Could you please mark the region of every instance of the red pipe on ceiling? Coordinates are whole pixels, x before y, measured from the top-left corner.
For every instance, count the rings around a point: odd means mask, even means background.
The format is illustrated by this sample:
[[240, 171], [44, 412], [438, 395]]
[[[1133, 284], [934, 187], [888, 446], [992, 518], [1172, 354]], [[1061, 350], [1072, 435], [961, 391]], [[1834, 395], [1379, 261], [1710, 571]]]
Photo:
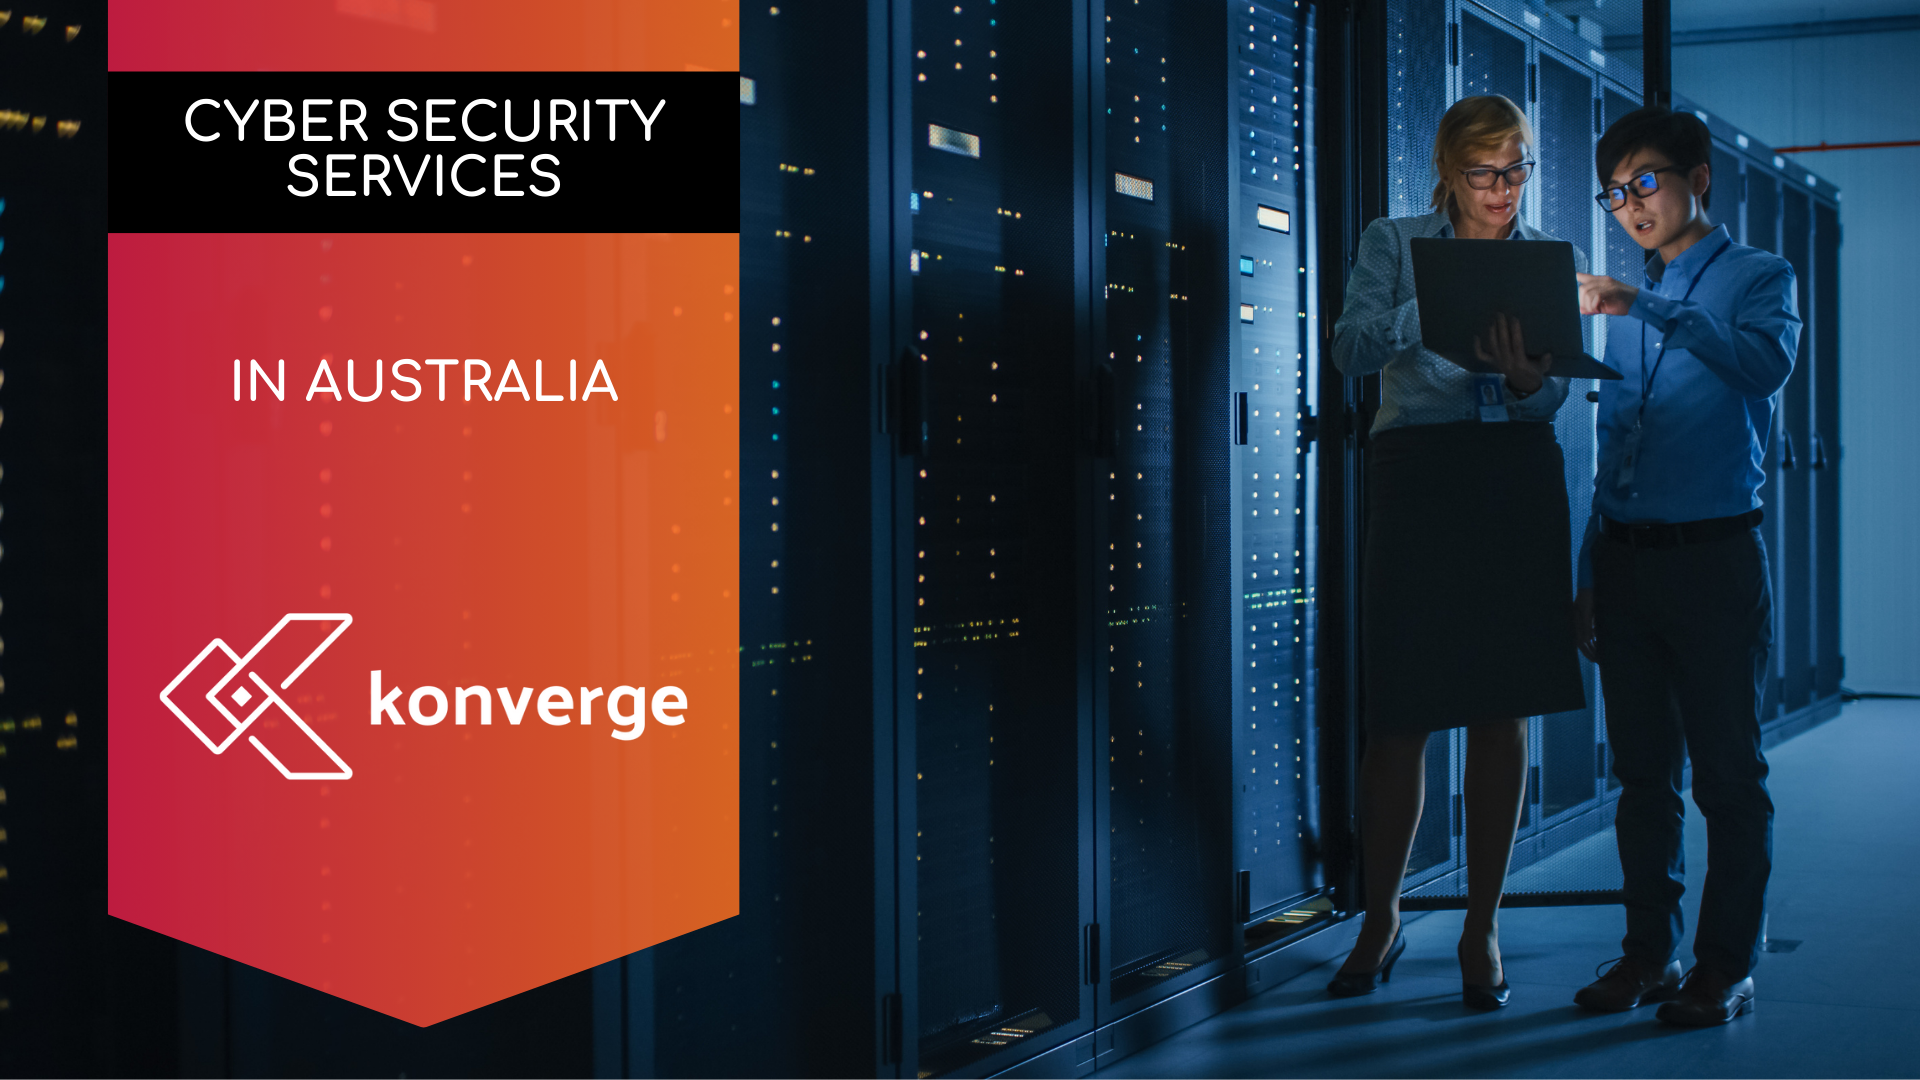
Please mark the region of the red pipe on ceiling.
[[1783, 154], [1828, 151], [1920, 146], [1920, 140], [1874, 142], [1845, 144], [1829, 144], [1824, 141], [1817, 145], [1775, 148], [1775, 152]]

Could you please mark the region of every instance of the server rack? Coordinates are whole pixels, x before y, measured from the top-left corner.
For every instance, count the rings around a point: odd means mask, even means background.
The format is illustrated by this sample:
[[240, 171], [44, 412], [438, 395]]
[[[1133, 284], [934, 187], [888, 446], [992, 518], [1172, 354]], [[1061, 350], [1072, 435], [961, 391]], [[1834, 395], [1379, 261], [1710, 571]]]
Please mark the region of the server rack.
[[1276, 5], [1263, 12], [1251, 4], [1243, 33], [1236, 8], [1235, 36], [1269, 49], [1239, 48], [1243, 63], [1234, 69], [1237, 156], [1229, 219], [1236, 243], [1236, 385], [1239, 431], [1232, 443], [1236, 520], [1233, 566], [1237, 568], [1235, 649], [1236, 753], [1246, 771], [1237, 792], [1236, 864], [1241, 867], [1243, 938], [1248, 949], [1292, 933], [1333, 909], [1322, 852], [1324, 825], [1316, 765], [1320, 760], [1317, 583], [1319, 579], [1320, 448], [1316, 439], [1322, 329], [1317, 293], [1319, 256], [1315, 137], [1315, 27]]
[[153, 1001], [143, 974], [165, 968], [172, 944], [109, 917], [106, 911], [106, 495], [107, 487], [106, 120], [107, 5], [96, 0], [50, 5], [51, 26], [27, 35], [17, 20], [0, 39], [0, 98], [18, 119], [0, 137], [0, 833], [0, 1074], [144, 1074], [168, 1067], [173, 1014]]
[[881, 251], [897, 224], [890, 194], [900, 168], [889, 154], [887, 55], [896, 46], [880, 6], [796, 6], [744, 10], [741, 38], [741, 737], [741, 915], [596, 969], [594, 995], [595, 1075], [870, 1074], [888, 1054], [886, 1016], [897, 1018], [894, 761], [904, 741], [894, 725], [900, 686], [893, 649], [904, 571], [891, 524], [909, 505], [893, 433], [882, 428], [896, 289]]
[[[851, 353], [852, 310], [806, 325], [793, 314], [821, 301], [822, 279], [867, 281], [864, 355], [871, 370], [870, 559], [872, 862], [854, 867], [871, 897], [870, 957], [766, 989], [718, 979], [719, 966], [762, 980], [802, 927], [716, 927], [603, 969], [595, 986], [602, 1073], [816, 1071], [837, 1039], [843, 1071], [973, 1076], [1014, 1067], [1088, 1071], [1175, 1017], [1218, 1008], [1280, 965], [1317, 963], [1341, 945], [1325, 861], [1350, 815], [1322, 823], [1313, 660], [1319, 312], [1314, 308], [1313, 7], [1223, 4], [1202, 15], [1170, 3], [1005, 5], [905, 0], [833, 23], [817, 13], [751, 13], [743, 31], [743, 367], [789, 364], [794, 383]], [[799, 138], [791, 99], [816, 92], [826, 72], [865, 69], [866, 84], [839, 86], [835, 102], [865, 101], [862, 145]], [[814, 978], [846, 992], [838, 1023], [761, 1022], [741, 1041], [726, 1003], [796, 1001]], [[863, 160], [865, 216], [861, 253], [823, 248], [829, 183]], [[819, 900], [857, 886], [804, 877], [778, 859], [742, 883]], [[766, 689], [797, 717], [817, 704], [784, 681]], [[743, 792], [773, 782], [746, 757]], [[786, 546], [779, 581], [808, 555]], [[746, 744], [772, 717], [743, 718]], [[866, 1012], [873, 1039], [845, 1024]]]
[[1782, 392], [1766, 459], [1764, 536], [1772, 569], [1775, 628], [1771, 678], [1762, 708], [1770, 738], [1781, 738], [1838, 714], [1844, 661], [1839, 634], [1840, 381], [1839, 264], [1841, 192], [1835, 185], [1695, 102], [1676, 95], [1674, 108], [1692, 111], [1706, 123], [1714, 139], [1713, 221], [1726, 224], [1734, 238], [1785, 257], [1795, 272], [1797, 305], [1803, 324], [1794, 370]]
[[[1562, 15], [1514, 0], [1452, 0], [1444, 5], [1398, 0], [1387, 5], [1389, 198], [1386, 212], [1394, 217], [1426, 213], [1432, 184], [1431, 141], [1439, 118], [1453, 101], [1475, 94], [1502, 94], [1524, 108], [1535, 131], [1537, 169], [1520, 204], [1525, 221], [1582, 249], [1595, 273], [1637, 272], [1639, 251], [1591, 200], [1593, 147], [1605, 125], [1641, 104], [1637, 58], [1604, 51]], [[1599, 682], [1592, 663], [1580, 659], [1587, 707], [1529, 720], [1529, 781], [1508, 885], [1508, 904], [1588, 902], [1610, 900], [1620, 881], [1610, 847], [1584, 842], [1611, 827], [1611, 779]], [[1464, 731], [1433, 738], [1428, 747], [1427, 803], [1415, 840], [1403, 906], [1410, 910], [1463, 906], [1466, 892], [1463, 809]], [[1586, 526], [1597, 450], [1594, 434], [1597, 407], [1585, 397], [1593, 382], [1577, 380], [1554, 423], [1565, 456], [1571, 535], [1579, 537]], [[1597, 356], [1605, 350], [1602, 320], [1586, 320], [1586, 347]], [[1577, 552], [1569, 552], [1568, 587], [1572, 594]]]
[[1085, 196], [1089, 113], [1085, 12], [1070, 6], [957, 5], [924, 0], [895, 10], [909, 29], [909, 92], [894, 102], [905, 118], [911, 189], [894, 191], [914, 210], [892, 253], [907, 320], [896, 326], [903, 385], [919, 385], [925, 435], [900, 464], [911, 473], [911, 514], [894, 525], [911, 545], [910, 636], [893, 640], [912, 659], [912, 699], [899, 718], [914, 748], [900, 757], [902, 886], [901, 939], [914, 976], [903, 980], [909, 1032], [903, 1065], [945, 1075], [1090, 1029], [1091, 882], [1088, 657], [1087, 474], [1071, 413], [1088, 364], [1091, 241]]

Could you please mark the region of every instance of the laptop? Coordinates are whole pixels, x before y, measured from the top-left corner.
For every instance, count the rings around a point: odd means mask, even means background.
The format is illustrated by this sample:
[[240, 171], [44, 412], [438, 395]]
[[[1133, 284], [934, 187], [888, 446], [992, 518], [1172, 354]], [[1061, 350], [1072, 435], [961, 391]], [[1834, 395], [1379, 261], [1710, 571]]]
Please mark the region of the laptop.
[[1622, 374], [1585, 352], [1572, 245], [1564, 241], [1534, 241], [1415, 238], [1410, 242], [1424, 346], [1472, 373], [1496, 373], [1496, 369], [1475, 356], [1475, 336], [1485, 336], [1497, 312], [1519, 319], [1526, 349], [1530, 355], [1553, 354], [1551, 376], [1590, 379], [1621, 379]]

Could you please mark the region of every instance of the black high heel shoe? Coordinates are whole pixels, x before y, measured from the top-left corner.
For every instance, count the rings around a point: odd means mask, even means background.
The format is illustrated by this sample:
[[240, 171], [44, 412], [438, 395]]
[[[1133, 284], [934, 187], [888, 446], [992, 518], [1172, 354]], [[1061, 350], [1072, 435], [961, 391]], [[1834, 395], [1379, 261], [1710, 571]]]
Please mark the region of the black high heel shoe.
[[[1504, 964], [1501, 971], [1502, 979], [1497, 986], [1478, 986], [1467, 982], [1463, 974], [1462, 991], [1462, 999], [1465, 1006], [1480, 1010], [1496, 1010], [1509, 1004], [1511, 990], [1504, 974]], [[1462, 963], [1463, 971], [1465, 966], [1464, 957]]]
[[1390, 980], [1392, 970], [1406, 948], [1403, 931], [1397, 930], [1395, 940], [1390, 946], [1379, 968], [1373, 971], [1361, 973], [1337, 973], [1326, 989], [1333, 997], [1345, 997], [1360, 996], [1373, 993], [1383, 984]]
[[1463, 982], [1462, 999], [1467, 1007], [1482, 1010], [1494, 1010], [1506, 1006], [1510, 1000], [1510, 987], [1504, 977], [1498, 986], [1489, 988], [1476, 986]]

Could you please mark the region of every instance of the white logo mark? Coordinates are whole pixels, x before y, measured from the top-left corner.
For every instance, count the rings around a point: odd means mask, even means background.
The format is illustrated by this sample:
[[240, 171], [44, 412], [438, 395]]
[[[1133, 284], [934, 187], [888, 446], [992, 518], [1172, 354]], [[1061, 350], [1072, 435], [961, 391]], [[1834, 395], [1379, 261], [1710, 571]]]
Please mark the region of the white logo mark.
[[[288, 688], [353, 622], [349, 614], [287, 614], [243, 656], [236, 655], [220, 638], [213, 639], [159, 695], [160, 700], [213, 753], [220, 756], [270, 708], [276, 708], [337, 767], [338, 771], [292, 772], [253, 734], [247, 740], [288, 780], [351, 779], [352, 769], [323, 741], [277, 692]], [[338, 624], [276, 684], [256, 669], [255, 662], [282, 631], [293, 624], [328, 624]], [[221, 654], [230, 668], [201, 698], [213, 711], [208, 713], [190, 693], [184, 704], [202, 717], [199, 723], [172, 698], [175, 690], [216, 653]], [[282, 657], [277, 651], [266, 658], [267, 667], [280, 667], [296, 658], [291, 654]], [[242, 718], [228, 708], [228, 703], [243, 710], [257, 698], [259, 703]], [[208, 734], [208, 729], [225, 736], [217, 740]], [[258, 693], [248, 688], [249, 681]]]

